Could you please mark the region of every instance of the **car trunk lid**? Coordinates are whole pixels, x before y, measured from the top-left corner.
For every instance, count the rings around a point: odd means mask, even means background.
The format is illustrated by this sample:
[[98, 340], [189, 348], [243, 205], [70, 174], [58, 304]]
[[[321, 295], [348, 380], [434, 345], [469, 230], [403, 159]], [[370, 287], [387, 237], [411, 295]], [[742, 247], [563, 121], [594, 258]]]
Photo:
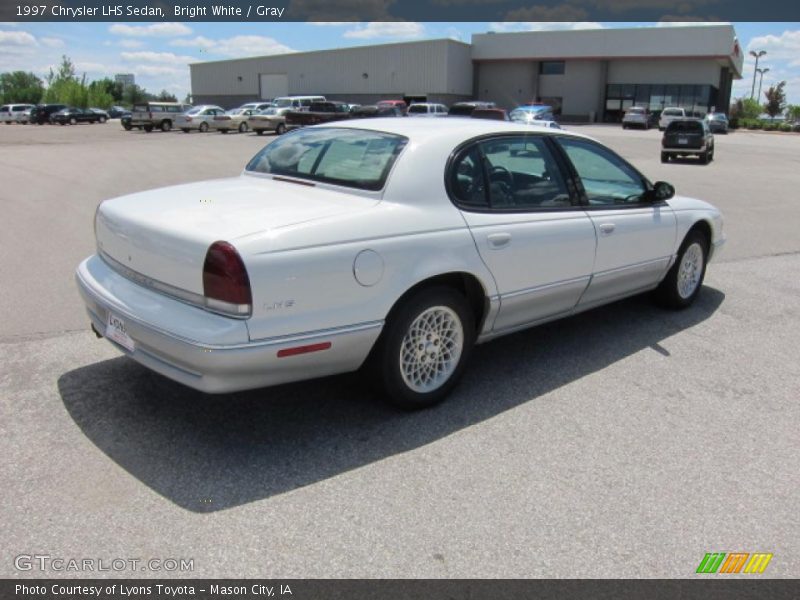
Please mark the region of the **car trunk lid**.
[[[222, 240], [236, 245], [237, 239], [363, 209], [374, 204], [376, 199], [347, 194], [329, 189], [273, 180], [269, 178], [243, 175], [237, 178], [225, 179], [171, 187], [116, 198], [102, 203], [98, 208], [95, 225], [98, 249], [111, 265], [140, 282], [161, 283], [197, 294], [203, 294], [203, 264], [210, 244]], [[248, 256], [242, 256], [246, 265]]]

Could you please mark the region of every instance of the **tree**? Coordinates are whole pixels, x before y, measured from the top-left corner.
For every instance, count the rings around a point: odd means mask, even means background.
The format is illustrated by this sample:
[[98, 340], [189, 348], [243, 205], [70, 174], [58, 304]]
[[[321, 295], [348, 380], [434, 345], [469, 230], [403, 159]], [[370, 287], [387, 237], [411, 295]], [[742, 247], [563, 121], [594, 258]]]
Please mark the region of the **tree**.
[[154, 98], [159, 101], [166, 102], [178, 102], [177, 97], [173, 94], [170, 93], [165, 90], [163, 90]]
[[788, 120], [792, 121], [796, 121], [800, 120], [800, 105], [787, 105], [786, 109], [786, 113]]
[[782, 113], [786, 106], [786, 98], [784, 88], [786, 84], [786, 81], [782, 81], [775, 86], [771, 86], [765, 93], [766, 102], [763, 107], [769, 116], [773, 118]]
[[39, 103], [44, 93], [43, 81], [33, 73], [20, 71], [0, 74], [0, 97], [5, 102], [11, 102], [33, 104]]
[[123, 97], [122, 99], [124, 103], [131, 106], [134, 104], [147, 100], [148, 95], [146, 91], [135, 83], [124, 87]]
[[761, 113], [762, 109], [757, 100], [746, 98], [738, 98], [731, 108], [730, 115], [731, 118], [746, 119], [757, 119]]

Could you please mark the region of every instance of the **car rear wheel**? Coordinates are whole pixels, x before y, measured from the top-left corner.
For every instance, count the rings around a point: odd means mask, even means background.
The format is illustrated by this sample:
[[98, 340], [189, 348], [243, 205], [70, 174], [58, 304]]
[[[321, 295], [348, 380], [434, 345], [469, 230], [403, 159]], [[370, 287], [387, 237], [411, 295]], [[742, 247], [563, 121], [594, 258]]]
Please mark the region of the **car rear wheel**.
[[376, 375], [380, 375], [382, 386], [390, 402], [404, 409], [420, 409], [434, 405], [443, 400], [457, 384], [474, 343], [475, 333], [474, 317], [467, 301], [458, 291], [445, 287], [433, 287], [421, 290], [410, 297], [390, 316], [375, 355], [374, 367]]
[[207, 123], [203, 122], [204, 123], [201, 123], [199, 127], [199, 131], [204, 133], [208, 131], [208, 127], [209, 127]]
[[77, 119], [73, 117], [71, 119], [70, 117], [69, 123], [72, 125], [76, 125], [77, 123]]
[[286, 132], [286, 128], [284, 124], [283, 123], [279, 123], [276, 127], [275, 131], [277, 135], [282, 135]]
[[675, 309], [683, 309], [692, 304], [699, 293], [705, 276], [709, 242], [705, 235], [700, 231], [696, 229], [689, 232], [682, 244], [678, 252], [676, 261], [660, 284], [656, 291], [656, 299], [664, 306]]
[[167, 120], [163, 120], [160, 126], [162, 132], [166, 132], [170, 131], [172, 127], [172, 123]]
[[248, 127], [247, 123], [243, 122], [239, 125], [238, 130], [240, 133], [244, 133], [247, 132], [248, 128]]
[[669, 162], [670, 157], [668, 153], [664, 152], [662, 152], [661, 155], [661, 161], [662, 163], [666, 163]]

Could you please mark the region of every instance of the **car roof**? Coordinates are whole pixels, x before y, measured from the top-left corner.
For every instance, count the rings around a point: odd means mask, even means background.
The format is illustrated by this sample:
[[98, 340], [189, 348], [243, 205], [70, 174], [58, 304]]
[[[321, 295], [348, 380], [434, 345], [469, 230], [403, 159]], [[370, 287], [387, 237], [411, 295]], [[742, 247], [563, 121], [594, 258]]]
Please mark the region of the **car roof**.
[[592, 139], [587, 136], [561, 130], [553, 130], [548, 128], [525, 125], [517, 122], [482, 119], [437, 119], [435, 125], [431, 124], [430, 120], [386, 118], [377, 118], [368, 120], [344, 121], [314, 126], [320, 128], [346, 128], [370, 130], [399, 135], [406, 137], [413, 142], [425, 142], [431, 139], [442, 138], [448, 138], [448, 142], [453, 142], [457, 143], [485, 135], [495, 134], [514, 133], [523, 134], [533, 132], [551, 135], [563, 135], [577, 138]]

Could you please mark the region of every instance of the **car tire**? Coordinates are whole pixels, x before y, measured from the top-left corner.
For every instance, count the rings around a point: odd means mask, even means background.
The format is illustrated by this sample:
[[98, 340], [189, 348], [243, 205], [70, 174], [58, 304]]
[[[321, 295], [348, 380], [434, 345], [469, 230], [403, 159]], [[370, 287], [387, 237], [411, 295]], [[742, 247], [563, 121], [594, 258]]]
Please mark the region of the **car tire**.
[[103, 124], [105, 123], [107, 119], [106, 118], [101, 116], [99, 120], [99, 123]]
[[709, 162], [709, 153], [710, 152], [706, 151], [699, 155], [699, 157], [701, 164], [707, 165]]
[[130, 131], [134, 128], [129, 124], [124, 124], [123, 127], [126, 131]]
[[276, 127], [275, 132], [279, 136], [284, 134], [286, 132], [286, 128], [284, 124], [283, 123], [279, 123]]
[[245, 133], [248, 131], [248, 127], [247, 123], [243, 122], [239, 125], [238, 129], [239, 133]]
[[162, 132], [168, 132], [172, 129], [172, 125], [171, 121], [167, 120], [165, 120], [160, 123], [160, 128]]
[[207, 132], [209, 127], [207, 123], [204, 122], [199, 125], [199, 131], [203, 133]]
[[375, 352], [372, 373], [379, 376], [388, 401], [398, 407], [410, 410], [426, 408], [441, 402], [451, 391], [460, 378], [474, 343], [475, 329], [473, 313], [465, 297], [453, 288], [437, 286], [423, 289], [413, 294], [390, 314]]
[[263, 130], [259, 129], [255, 129], [254, 131], [258, 136], [262, 136], [264, 132]]
[[684, 309], [691, 305], [699, 293], [702, 286], [706, 270], [709, 244], [707, 237], [699, 229], [694, 229], [689, 232], [681, 245], [675, 262], [655, 291], [657, 301], [663, 306], [673, 309]]
[[77, 119], [73, 117], [69, 120], [70, 125], [77, 125]]
[[665, 152], [661, 152], [661, 162], [664, 163], [668, 163], [670, 159], [670, 158], [669, 154]]

